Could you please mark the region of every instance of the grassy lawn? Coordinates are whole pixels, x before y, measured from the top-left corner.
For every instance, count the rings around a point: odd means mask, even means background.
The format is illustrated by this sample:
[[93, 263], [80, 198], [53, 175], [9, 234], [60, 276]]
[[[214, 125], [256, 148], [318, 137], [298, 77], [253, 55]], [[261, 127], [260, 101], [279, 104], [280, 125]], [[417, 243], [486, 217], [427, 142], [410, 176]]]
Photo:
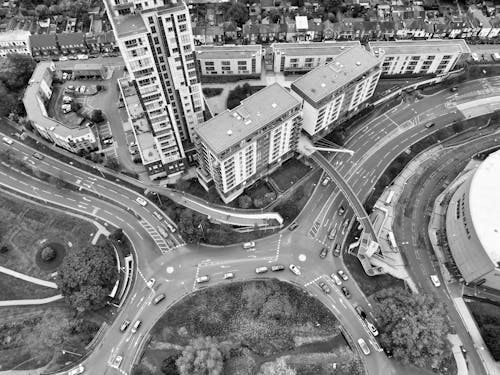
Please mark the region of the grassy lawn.
[[0, 300], [4, 300], [37, 299], [49, 297], [59, 294], [58, 290], [31, 283], [0, 272], [0, 286], [1, 290], [0, 296]]
[[478, 326], [486, 345], [497, 362], [500, 360], [500, 344], [499, 340], [500, 330], [500, 306], [478, 301], [467, 302], [467, 305], [477, 323]]
[[[301, 374], [328, 374], [320, 368], [330, 368], [335, 360], [332, 354], [341, 353], [348, 350], [339, 329], [339, 324], [333, 315], [316, 299], [306, 294], [292, 285], [271, 280], [266, 281], [238, 282], [221, 286], [203, 289], [187, 297], [167, 311], [151, 331], [152, 338], [141, 361], [141, 368], [148, 368], [150, 374], [161, 375], [161, 363], [170, 356], [178, 355], [193, 338], [211, 336], [231, 349], [224, 362], [224, 374], [256, 374], [263, 363], [275, 361], [279, 357], [286, 356], [288, 365], [299, 370]], [[319, 354], [328, 355], [321, 360], [308, 361], [306, 359]], [[355, 374], [356, 372], [345, 372], [339, 371], [338, 374]], [[358, 359], [350, 351], [354, 364]]]
[[301, 160], [297, 160], [296, 158], [291, 158], [284, 163], [280, 168], [270, 175], [270, 179], [272, 179], [280, 191], [282, 192], [286, 190], [292, 186], [299, 180], [307, 174], [312, 168], [304, 164]]

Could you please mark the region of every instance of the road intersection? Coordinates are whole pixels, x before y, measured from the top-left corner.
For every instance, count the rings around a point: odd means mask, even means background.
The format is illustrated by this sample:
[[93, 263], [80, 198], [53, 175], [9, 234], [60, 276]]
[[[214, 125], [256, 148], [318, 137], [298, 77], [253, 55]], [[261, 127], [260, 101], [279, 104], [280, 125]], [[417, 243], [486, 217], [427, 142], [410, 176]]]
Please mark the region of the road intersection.
[[[139, 194], [118, 184], [95, 176], [47, 156], [43, 161], [35, 161], [37, 168], [81, 187], [83, 191], [55, 190], [49, 184], [15, 170], [7, 163], [2, 163], [0, 170], [0, 183], [25, 194], [101, 219], [123, 229], [135, 248], [137, 269], [143, 277], [137, 277], [128, 297], [97, 349], [85, 359], [84, 364], [92, 374], [130, 373], [131, 368], [140, 352], [150, 330], [167, 308], [200, 287], [194, 282], [197, 276], [206, 274], [211, 277], [210, 285], [227, 282], [221, 276], [226, 272], [235, 272], [237, 281], [256, 278], [255, 267], [276, 264], [298, 264], [303, 274], [297, 276], [286, 270], [282, 272], [269, 272], [258, 277], [274, 277], [294, 284], [320, 299], [337, 317], [345, 330], [352, 339], [363, 338], [371, 344], [372, 354], [363, 358], [368, 374], [398, 374], [397, 364], [375, 349], [374, 338], [354, 311], [353, 304], [367, 305], [367, 300], [352, 279], [344, 283], [351, 291], [352, 299], [348, 300], [341, 294], [328, 275], [344, 267], [341, 259], [329, 255], [326, 260], [320, 259], [319, 252], [324, 245], [332, 249], [336, 243], [343, 243], [348, 232], [340, 227], [347, 217], [353, 223], [354, 213], [348, 202], [363, 202], [371, 192], [377, 180], [392, 161], [410, 146], [431, 133], [465, 117], [453, 106], [461, 98], [444, 91], [414, 103], [402, 103], [384, 114], [363, 124], [344, 146], [356, 151], [352, 157], [342, 154], [334, 155], [331, 162], [335, 170], [335, 178], [349, 188], [341, 190], [352, 196], [346, 198], [334, 182], [325, 186], [318, 184], [308, 203], [297, 218], [298, 228], [293, 231], [285, 230], [278, 234], [258, 240], [254, 251], [245, 251], [240, 244], [223, 247], [215, 247], [200, 245], [186, 245], [178, 235], [171, 235], [175, 246], [166, 248], [156, 229], [166, 218], [161, 221], [153, 214], [157, 210], [151, 202], [145, 207], [134, 202]], [[471, 92], [487, 97], [500, 93], [500, 82], [494, 80], [488, 81], [488, 91], [482, 80], [470, 82], [462, 88], [464, 98]], [[10, 146], [1, 144], [0, 148], [10, 148], [18, 157], [31, 156], [34, 150], [18, 141]], [[144, 323], [137, 333], [120, 332], [119, 327], [125, 319], [133, 322], [140, 320]], [[328, 295], [322, 292], [316, 283], [320, 280], [327, 282], [334, 292]], [[156, 307], [151, 301], [158, 293], [165, 293], [167, 299]], [[146, 286], [145, 281], [154, 276], [157, 281], [154, 292]], [[124, 359], [118, 369], [111, 366], [117, 355]], [[338, 229], [335, 240], [329, 240], [328, 235], [333, 227]], [[431, 129], [425, 128], [424, 124], [432, 119], [436, 125]], [[347, 209], [344, 215], [337, 215], [341, 205]], [[475, 364], [478, 374], [485, 373], [480, 364]]]

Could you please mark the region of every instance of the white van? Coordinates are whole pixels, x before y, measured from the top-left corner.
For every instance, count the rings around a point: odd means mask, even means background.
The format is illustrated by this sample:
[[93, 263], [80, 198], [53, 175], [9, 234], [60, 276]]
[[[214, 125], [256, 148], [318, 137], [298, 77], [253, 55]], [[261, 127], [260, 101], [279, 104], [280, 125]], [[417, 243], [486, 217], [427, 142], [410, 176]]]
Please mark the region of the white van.
[[196, 278], [196, 283], [204, 283], [209, 281], [209, 276], [205, 275], [203, 276], [199, 276], [201, 277]]
[[255, 242], [253, 241], [249, 241], [251, 242], [247, 242], [243, 243], [243, 248], [246, 249], [250, 249], [255, 247]]

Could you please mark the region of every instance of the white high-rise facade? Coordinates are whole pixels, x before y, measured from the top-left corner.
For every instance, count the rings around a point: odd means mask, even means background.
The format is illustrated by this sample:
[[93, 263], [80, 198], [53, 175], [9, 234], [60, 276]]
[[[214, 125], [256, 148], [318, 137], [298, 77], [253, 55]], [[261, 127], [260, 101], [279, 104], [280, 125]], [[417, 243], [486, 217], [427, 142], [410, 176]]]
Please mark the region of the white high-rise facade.
[[[163, 167], [162, 173], [155, 173], [155, 178], [175, 174], [185, 169], [190, 156], [186, 146], [194, 153], [194, 148], [190, 147], [192, 133], [195, 126], [203, 121], [204, 104], [200, 83], [195, 66], [194, 45], [188, 8], [183, 2], [168, 2], [161, 0], [140, 1], [136, 0], [104, 0], [117, 42], [125, 62], [132, 83], [136, 89], [141, 102], [136, 105], [141, 106], [146, 116], [157, 153]], [[133, 116], [127, 106], [129, 117]], [[148, 159], [145, 155], [141, 155], [143, 160]]]

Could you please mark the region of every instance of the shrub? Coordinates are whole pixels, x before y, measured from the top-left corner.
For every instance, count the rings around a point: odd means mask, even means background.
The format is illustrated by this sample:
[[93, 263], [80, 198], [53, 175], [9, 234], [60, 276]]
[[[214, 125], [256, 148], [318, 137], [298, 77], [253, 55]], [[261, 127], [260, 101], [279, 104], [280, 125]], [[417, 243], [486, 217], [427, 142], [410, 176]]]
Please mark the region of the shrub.
[[49, 262], [53, 260], [56, 256], [57, 253], [56, 252], [52, 247], [48, 246], [44, 248], [43, 247], [41, 254], [41, 259], [45, 262]]
[[0, 247], [0, 253], [7, 253], [9, 250], [8, 246], [4, 245]]
[[247, 195], [241, 195], [238, 199], [238, 206], [243, 209], [247, 209], [251, 207], [252, 205], [252, 198]]

